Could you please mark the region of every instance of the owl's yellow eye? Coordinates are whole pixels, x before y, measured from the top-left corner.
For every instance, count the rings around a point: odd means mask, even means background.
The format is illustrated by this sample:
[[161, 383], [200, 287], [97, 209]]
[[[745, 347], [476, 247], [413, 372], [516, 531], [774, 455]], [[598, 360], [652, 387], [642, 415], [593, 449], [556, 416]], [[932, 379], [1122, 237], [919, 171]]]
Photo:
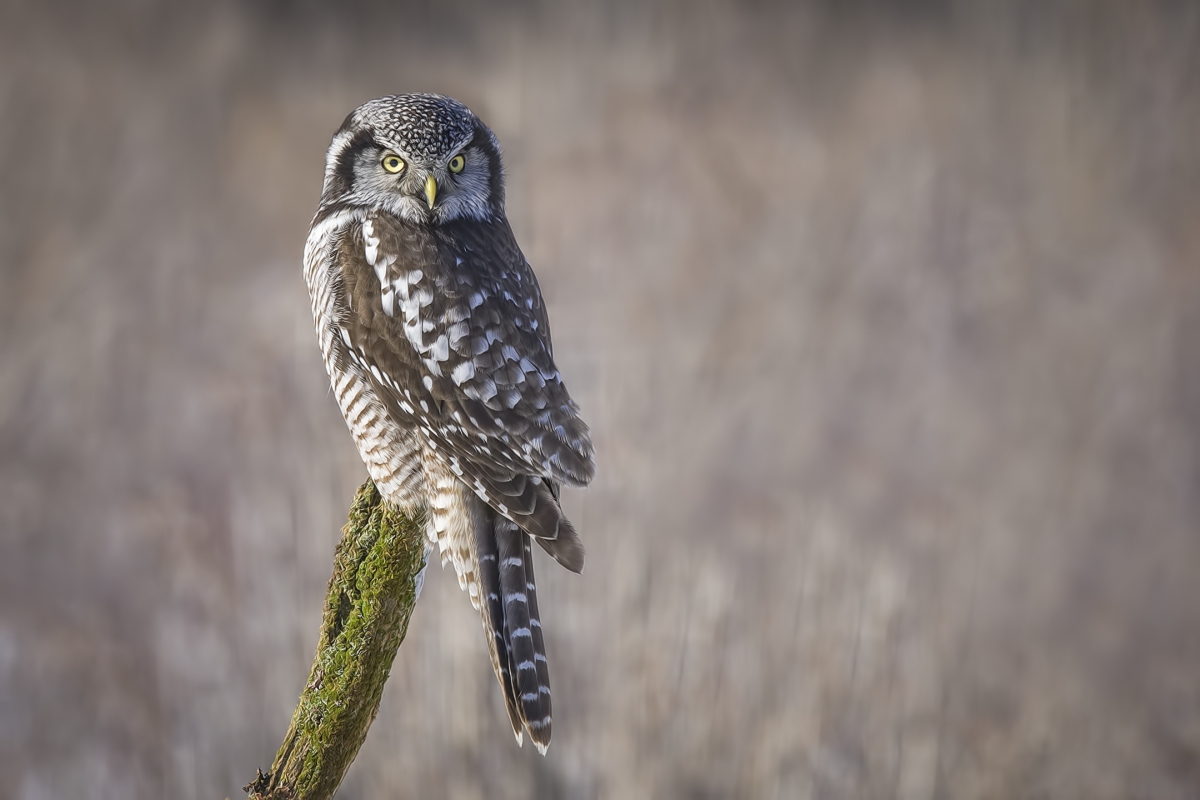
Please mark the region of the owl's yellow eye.
[[448, 167], [451, 172], [456, 174], [461, 172], [464, 168], [465, 164], [465, 158], [461, 155], [457, 155], [448, 162]]
[[386, 172], [394, 174], [399, 173], [405, 166], [405, 162], [398, 156], [394, 154], [388, 154], [383, 157], [381, 163]]

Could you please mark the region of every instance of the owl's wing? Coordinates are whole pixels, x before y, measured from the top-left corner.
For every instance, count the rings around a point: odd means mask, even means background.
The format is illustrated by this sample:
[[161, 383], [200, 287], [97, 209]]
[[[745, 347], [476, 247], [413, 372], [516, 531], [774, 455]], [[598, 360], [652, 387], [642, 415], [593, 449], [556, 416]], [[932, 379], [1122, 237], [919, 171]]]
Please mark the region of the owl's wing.
[[539, 287], [506, 222], [463, 221], [430, 229], [406, 225], [384, 211], [366, 217], [362, 229], [364, 255], [379, 279], [382, 315], [375, 324], [393, 334], [376, 340], [390, 346], [399, 344], [397, 330], [420, 362], [423, 385], [439, 408], [446, 438], [468, 445], [466, 451], [507, 471], [515, 468], [572, 485], [586, 485], [595, 473], [590, 435], [554, 364], [547, 317]]
[[[403, 422], [422, 428], [434, 448], [440, 448], [450, 468], [493, 507], [535, 536], [554, 540], [566, 522], [558, 510], [554, 483], [585, 486], [595, 473], [589, 433], [554, 364], [545, 309], [534, 275], [517, 246], [506, 222], [461, 222], [435, 228], [411, 226], [384, 212], [375, 212], [348, 231], [337, 244], [340, 275], [351, 312], [340, 330], [349, 352]], [[582, 549], [577, 553], [551, 553], [565, 563], [582, 565]]]

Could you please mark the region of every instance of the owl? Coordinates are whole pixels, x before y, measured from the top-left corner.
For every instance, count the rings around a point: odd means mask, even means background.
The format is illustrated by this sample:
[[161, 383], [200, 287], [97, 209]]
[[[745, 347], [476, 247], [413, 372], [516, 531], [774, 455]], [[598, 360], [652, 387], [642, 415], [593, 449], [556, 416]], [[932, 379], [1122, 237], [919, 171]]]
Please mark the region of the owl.
[[535, 542], [567, 570], [582, 571], [585, 550], [559, 503], [559, 486], [587, 486], [594, 474], [594, 455], [589, 433], [555, 363], [546, 309], [535, 275], [519, 247], [505, 215], [501, 151], [493, 132], [463, 104], [441, 95], [407, 94], [374, 99], [351, 113], [334, 136], [327, 155], [322, 195], [304, 250], [304, 269], [320, 345], [335, 397], [370, 474], [384, 498], [418, 519], [424, 517], [430, 552], [435, 544], [480, 614], [490, 657], [518, 744], [526, 732], [543, 755], [551, 737], [551, 698], [543, 634], [538, 611], [531, 545]]

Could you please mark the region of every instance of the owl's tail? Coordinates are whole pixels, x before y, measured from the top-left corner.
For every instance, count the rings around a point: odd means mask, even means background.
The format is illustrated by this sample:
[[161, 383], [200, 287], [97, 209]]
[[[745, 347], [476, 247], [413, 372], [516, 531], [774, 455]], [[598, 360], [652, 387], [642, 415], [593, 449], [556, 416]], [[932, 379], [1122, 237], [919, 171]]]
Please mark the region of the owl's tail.
[[537, 604], [530, 538], [512, 522], [494, 514], [491, 524], [476, 526], [476, 549], [478, 553], [481, 602], [480, 608], [494, 670], [501, 685], [513, 730], [520, 745], [525, 730], [543, 756], [551, 740], [551, 699], [546, 654]]
[[[532, 537], [511, 520], [492, 509], [439, 459], [435, 451], [425, 450], [424, 468], [428, 494], [427, 534], [439, 547], [443, 564], [452, 562], [461, 586], [480, 613], [492, 665], [502, 689], [513, 732], [521, 744], [525, 731], [543, 755], [551, 739], [551, 702], [547, 660], [537, 602], [533, 568]], [[582, 546], [570, 546], [578, 537], [563, 516], [557, 539], [568, 545], [558, 554], [566, 560], [582, 562]], [[558, 506], [549, 489], [533, 503], [535, 511], [547, 502]]]

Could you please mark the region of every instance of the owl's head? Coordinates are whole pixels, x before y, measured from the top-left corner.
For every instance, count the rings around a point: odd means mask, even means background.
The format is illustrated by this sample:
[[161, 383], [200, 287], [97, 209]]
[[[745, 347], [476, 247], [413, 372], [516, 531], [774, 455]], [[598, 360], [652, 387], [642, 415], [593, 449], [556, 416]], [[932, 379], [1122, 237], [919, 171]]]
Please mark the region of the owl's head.
[[501, 155], [495, 135], [464, 105], [448, 97], [426, 94], [405, 94], [380, 98], [366, 103], [350, 114], [334, 137], [328, 151], [321, 205], [322, 211], [354, 207], [388, 210], [411, 223], [437, 225], [461, 219], [485, 220], [503, 216], [504, 197]]

